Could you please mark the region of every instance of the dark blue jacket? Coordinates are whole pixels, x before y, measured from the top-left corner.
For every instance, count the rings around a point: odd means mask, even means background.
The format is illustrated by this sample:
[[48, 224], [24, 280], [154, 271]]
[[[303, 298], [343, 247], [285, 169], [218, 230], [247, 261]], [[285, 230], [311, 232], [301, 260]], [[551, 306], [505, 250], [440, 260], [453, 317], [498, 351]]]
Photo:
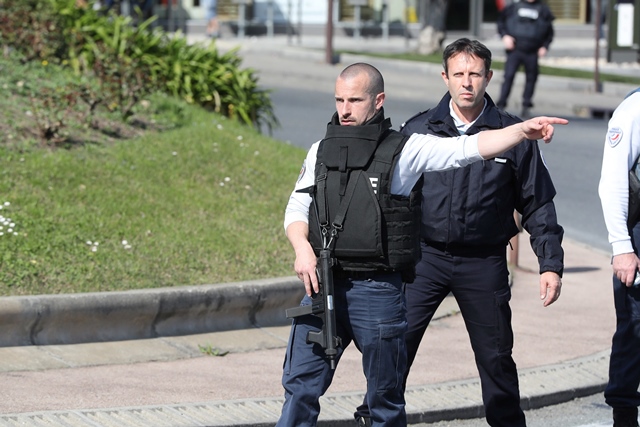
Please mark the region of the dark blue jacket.
[[[442, 172], [428, 172], [424, 174], [421, 235], [426, 242], [453, 249], [476, 250], [481, 252], [486, 248], [506, 245], [519, 231], [514, 219], [514, 208], [522, 215], [522, 224], [531, 236], [531, 245], [539, 260], [540, 272], [552, 271], [562, 275], [563, 267], [563, 250], [561, 246], [564, 230], [558, 223], [553, 199], [556, 193], [553, 183], [541, 155], [536, 141], [527, 140], [496, 158], [473, 163], [465, 167]], [[450, 113], [451, 96], [447, 93], [435, 108], [414, 116], [402, 125], [401, 132], [407, 135], [414, 133], [431, 134], [445, 137], [459, 135]], [[466, 134], [475, 134], [483, 130], [498, 129], [522, 121], [497, 108], [489, 96], [485, 94], [487, 104], [484, 111]]]
[[553, 22], [555, 18], [547, 5], [538, 0], [531, 2], [525, 0], [521, 0], [506, 7], [499, 15], [497, 21], [497, 29], [500, 36], [509, 35], [515, 38], [515, 49], [522, 52], [533, 53], [537, 52], [540, 47], [544, 47], [548, 49], [554, 37]]

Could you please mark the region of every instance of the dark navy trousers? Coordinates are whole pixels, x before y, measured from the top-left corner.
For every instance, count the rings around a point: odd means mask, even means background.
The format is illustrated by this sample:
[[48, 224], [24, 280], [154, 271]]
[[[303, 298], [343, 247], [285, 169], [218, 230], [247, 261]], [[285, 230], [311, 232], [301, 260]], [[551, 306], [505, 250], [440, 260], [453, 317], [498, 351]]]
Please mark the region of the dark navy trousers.
[[524, 414], [520, 407], [520, 397], [516, 365], [512, 357], [513, 337], [510, 305], [511, 291], [509, 285], [505, 246], [497, 247], [453, 250], [449, 251], [422, 244], [422, 259], [417, 267], [417, 277], [414, 283], [405, 285], [407, 308], [408, 329], [405, 339], [407, 346], [409, 369], [414, 360], [421, 340], [428, 325], [442, 301], [451, 292], [459, 305], [470, 339], [480, 377], [486, 420], [492, 427], [522, 427], [526, 426]]
[[521, 65], [524, 65], [525, 75], [525, 85], [522, 97], [522, 106], [528, 108], [533, 106], [532, 101], [537, 80], [539, 73], [539, 69], [537, 52], [525, 52], [514, 50], [512, 51], [507, 51], [507, 56], [504, 71], [504, 79], [502, 84], [500, 97], [497, 104], [500, 108], [504, 108], [507, 104], [508, 100], [516, 73]]
[[[334, 300], [337, 328], [337, 334], [341, 337], [342, 345], [338, 353], [338, 361], [346, 347], [352, 342], [362, 354], [362, 366], [367, 382], [367, 397], [372, 424], [376, 427], [403, 427], [407, 425], [402, 383], [406, 367], [406, 350], [404, 336], [406, 329], [406, 308], [401, 277], [399, 273], [378, 275], [369, 279], [335, 279], [335, 296]], [[308, 331], [320, 331], [323, 321], [313, 314], [294, 318], [283, 369], [282, 383], [285, 390], [285, 401], [277, 427], [315, 427], [320, 411], [319, 399], [330, 386], [334, 373], [320, 345], [306, 342]], [[310, 304], [311, 299], [306, 295], [301, 305]]]
[[[613, 276], [614, 303], [616, 315], [616, 330], [613, 337], [609, 371], [609, 381], [604, 393], [607, 404], [614, 408], [624, 408], [640, 406], [640, 394], [638, 390], [640, 383], [640, 287], [633, 287], [629, 288], [622, 284], [618, 278]], [[638, 243], [640, 243], [640, 224], [637, 224], [632, 231], [631, 236], [635, 253], [638, 254]]]

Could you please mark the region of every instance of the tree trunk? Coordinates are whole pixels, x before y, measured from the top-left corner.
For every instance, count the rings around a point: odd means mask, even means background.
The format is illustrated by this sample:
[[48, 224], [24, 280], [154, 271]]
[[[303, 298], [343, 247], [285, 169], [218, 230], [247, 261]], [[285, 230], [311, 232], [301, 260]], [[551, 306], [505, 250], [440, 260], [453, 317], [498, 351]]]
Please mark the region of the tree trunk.
[[446, 18], [448, 7], [448, 0], [420, 0], [420, 21], [422, 26], [418, 41], [418, 54], [430, 54], [438, 52], [442, 49], [442, 44], [446, 35]]

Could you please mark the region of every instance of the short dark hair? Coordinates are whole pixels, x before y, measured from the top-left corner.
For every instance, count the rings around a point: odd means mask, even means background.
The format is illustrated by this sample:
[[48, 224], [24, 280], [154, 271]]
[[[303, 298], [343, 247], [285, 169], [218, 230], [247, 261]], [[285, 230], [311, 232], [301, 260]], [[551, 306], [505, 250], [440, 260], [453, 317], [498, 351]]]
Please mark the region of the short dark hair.
[[445, 73], [448, 75], [448, 61], [451, 57], [461, 53], [465, 53], [469, 55], [475, 56], [483, 60], [485, 67], [485, 73], [489, 73], [491, 66], [491, 51], [482, 43], [476, 40], [471, 40], [467, 38], [461, 38], [449, 44], [445, 49], [443, 53], [443, 65]]
[[367, 91], [371, 96], [375, 97], [380, 93], [384, 92], [384, 80], [380, 71], [373, 66], [367, 63], [355, 63], [348, 66], [340, 73], [339, 78], [346, 79], [354, 77], [363, 73], [369, 77], [369, 84]]

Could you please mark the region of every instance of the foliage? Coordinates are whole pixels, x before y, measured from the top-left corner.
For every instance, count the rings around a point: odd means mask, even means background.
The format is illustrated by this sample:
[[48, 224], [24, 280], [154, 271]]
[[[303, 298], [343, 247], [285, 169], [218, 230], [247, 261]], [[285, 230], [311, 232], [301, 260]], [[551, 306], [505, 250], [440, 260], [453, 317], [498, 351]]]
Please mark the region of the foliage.
[[0, 106], [3, 112], [3, 118], [0, 122], [0, 134], [4, 137], [0, 142], [9, 149], [22, 151], [29, 150], [36, 146], [69, 148], [74, 146], [110, 143], [115, 140], [135, 137], [144, 131], [157, 131], [183, 126], [188, 123], [189, 118], [184, 116], [184, 106], [158, 93], [151, 94], [140, 101], [134, 110], [134, 114], [126, 123], [122, 122], [118, 112], [97, 108], [100, 104], [99, 81], [88, 78], [76, 78], [68, 68], [45, 61], [39, 62], [34, 61], [22, 63], [18, 61], [19, 55], [11, 55], [7, 57], [0, 57]]
[[154, 25], [154, 18], [135, 25], [130, 17], [119, 16], [112, 13], [106, 15], [89, 7], [78, 6], [76, 0], [0, 0], [1, 43], [22, 53], [27, 61], [39, 59], [71, 66], [80, 77], [95, 76], [99, 82], [99, 89], [93, 92], [89, 86], [78, 89], [95, 102], [94, 106], [101, 105], [118, 112], [124, 121], [131, 118], [137, 103], [157, 89], [179, 96], [191, 103], [196, 103], [260, 129], [263, 125], [269, 128], [278, 125], [268, 91], [259, 88], [254, 70], [241, 68], [241, 61], [234, 52], [220, 56], [214, 44], [190, 45], [181, 34], [169, 35]]
[[216, 347], [213, 347], [209, 344], [203, 346], [203, 345], [198, 344], [198, 349], [199, 347], [200, 352], [206, 355], [218, 357], [223, 357], [230, 353], [228, 352], [230, 351], [224, 351]]

